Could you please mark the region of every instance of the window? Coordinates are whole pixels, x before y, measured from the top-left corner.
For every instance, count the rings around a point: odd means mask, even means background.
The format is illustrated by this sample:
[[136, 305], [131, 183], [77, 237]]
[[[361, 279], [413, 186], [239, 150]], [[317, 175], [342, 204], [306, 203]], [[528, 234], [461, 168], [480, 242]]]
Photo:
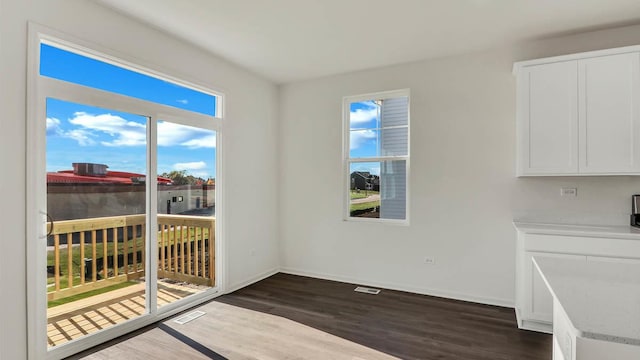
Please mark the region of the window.
[[130, 70], [126, 68], [121, 64], [116, 65], [94, 58], [64, 49], [58, 44], [41, 43], [40, 48], [40, 75], [97, 89], [103, 90], [182, 109], [212, 116], [218, 116], [217, 107], [219, 97], [201, 89], [195, 90], [177, 83], [142, 73], [140, 69]]
[[345, 213], [346, 219], [363, 218], [371, 218], [403, 221], [407, 221], [407, 202], [409, 159], [409, 90], [399, 90], [365, 95], [345, 97], [343, 105], [344, 117], [344, 166], [347, 186]]

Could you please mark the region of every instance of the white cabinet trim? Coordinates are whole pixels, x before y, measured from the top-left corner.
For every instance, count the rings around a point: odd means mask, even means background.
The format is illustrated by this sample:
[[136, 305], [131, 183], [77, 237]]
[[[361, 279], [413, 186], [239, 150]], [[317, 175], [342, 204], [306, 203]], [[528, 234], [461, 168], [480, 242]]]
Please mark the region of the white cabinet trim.
[[540, 65], [558, 62], [585, 59], [604, 56], [627, 53], [640, 52], [640, 45], [630, 46], [585, 52], [542, 58], [515, 62], [513, 66], [513, 74], [517, 75], [524, 67], [536, 65]]

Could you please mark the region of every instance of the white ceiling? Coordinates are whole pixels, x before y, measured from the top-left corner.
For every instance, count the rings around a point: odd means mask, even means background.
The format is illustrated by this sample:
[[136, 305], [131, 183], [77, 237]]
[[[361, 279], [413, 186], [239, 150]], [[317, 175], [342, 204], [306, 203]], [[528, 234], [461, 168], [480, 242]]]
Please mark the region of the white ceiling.
[[472, 51], [499, 46], [508, 43], [560, 34], [634, 23], [640, 21], [640, 0], [268, 0], [95, 0], [101, 3], [192, 43], [278, 83], [283, 83]]

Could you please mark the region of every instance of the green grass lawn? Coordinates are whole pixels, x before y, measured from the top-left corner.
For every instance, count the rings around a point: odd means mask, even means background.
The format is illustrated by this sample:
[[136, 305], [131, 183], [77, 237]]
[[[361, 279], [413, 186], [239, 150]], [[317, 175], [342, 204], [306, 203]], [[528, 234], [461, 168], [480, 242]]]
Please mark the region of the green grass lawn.
[[368, 202], [357, 204], [351, 204], [350, 207], [350, 212], [361, 210], [372, 209], [381, 205], [379, 199], [378, 201]]
[[72, 302], [93, 296], [113, 291], [133, 285], [138, 283], [133, 281], [127, 281], [103, 288], [102, 288], [89, 291], [82, 293], [55, 300], [48, 301], [48, 308], [50, 308]]
[[[73, 285], [80, 285], [80, 274], [83, 269], [83, 260], [81, 257], [80, 244], [72, 245], [72, 263]], [[69, 261], [68, 254], [68, 248], [61, 248], [59, 261], [60, 273], [60, 288], [64, 289], [68, 287], [68, 265]], [[144, 246], [144, 242], [142, 238], [128, 240], [127, 253], [133, 252], [133, 244], [135, 240], [138, 252], [142, 250]], [[85, 239], [84, 252], [84, 258], [93, 258], [93, 252], [91, 243]], [[96, 243], [96, 258], [99, 262], [104, 256], [104, 250], [103, 243]], [[47, 266], [54, 266], [54, 251], [51, 250], [47, 252]], [[107, 256], [112, 256], [114, 253], [113, 249], [114, 243], [107, 243]], [[125, 246], [123, 242], [118, 242], [118, 254], [123, 254], [125, 250]], [[55, 281], [55, 277], [48, 273], [48, 284], [53, 284]], [[50, 285], [48, 292], [55, 292], [55, 287]], [[142, 263], [142, 259], [138, 258], [139, 268]], [[119, 264], [119, 269], [124, 270], [123, 264]], [[61, 240], [62, 245], [66, 243], [66, 239]], [[93, 279], [86, 279], [85, 282], [89, 282]], [[132, 265], [130, 261], [128, 265]], [[100, 276], [103, 273], [99, 272]]]

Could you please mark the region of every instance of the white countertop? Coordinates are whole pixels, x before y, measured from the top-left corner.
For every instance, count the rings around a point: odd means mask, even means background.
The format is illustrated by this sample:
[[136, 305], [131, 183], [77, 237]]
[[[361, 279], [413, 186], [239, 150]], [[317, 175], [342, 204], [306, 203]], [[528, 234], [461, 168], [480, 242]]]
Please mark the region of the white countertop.
[[573, 236], [596, 237], [614, 238], [623, 239], [640, 240], [640, 228], [632, 227], [628, 225], [622, 226], [602, 226], [580, 225], [558, 224], [531, 223], [515, 221], [513, 223], [517, 230], [526, 233], [537, 234], [560, 235]]
[[636, 345], [640, 346], [640, 264], [577, 260], [545, 257], [534, 257], [534, 262], [541, 273], [552, 294], [559, 302], [575, 330], [577, 336], [594, 339]]

